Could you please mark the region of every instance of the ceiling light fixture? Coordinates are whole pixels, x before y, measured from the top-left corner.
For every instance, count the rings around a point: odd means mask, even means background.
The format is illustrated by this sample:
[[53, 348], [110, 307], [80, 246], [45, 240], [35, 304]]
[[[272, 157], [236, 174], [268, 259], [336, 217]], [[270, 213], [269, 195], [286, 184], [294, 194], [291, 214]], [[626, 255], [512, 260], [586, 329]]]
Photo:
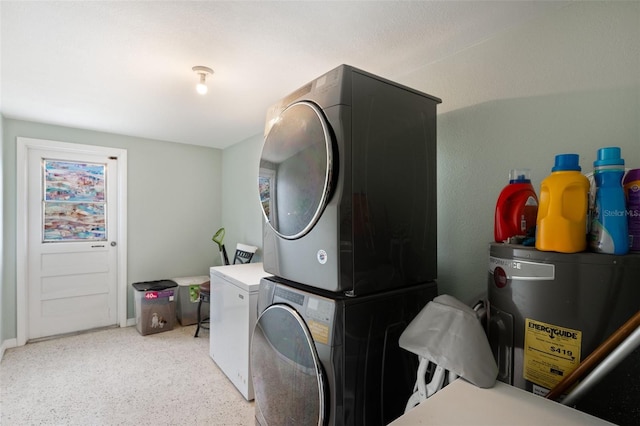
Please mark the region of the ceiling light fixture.
[[206, 79], [207, 75], [211, 75], [215, 72], [211, 68], [203, 66], [195, 66], [191, 69], [199, 75], [200, 79], [198, 85], [197, 83], [196, 89], [199, 94], [203, 95], [207, 93], [208, 89], [206, 85]]

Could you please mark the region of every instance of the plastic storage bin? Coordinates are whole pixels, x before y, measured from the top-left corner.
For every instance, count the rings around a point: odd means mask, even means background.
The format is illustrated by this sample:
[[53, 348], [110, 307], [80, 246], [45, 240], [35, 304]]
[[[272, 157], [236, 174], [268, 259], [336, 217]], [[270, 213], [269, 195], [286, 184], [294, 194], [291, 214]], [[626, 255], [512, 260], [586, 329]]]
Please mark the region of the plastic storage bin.
[[196, 276], [192, 277], [186, 277], [174, 278], [172, 279], [178, 286], [176, 297], [176, 309], [178, 322], [183, 326], [195, 324], [197, 323], [197, 312], [199, 297], [199, 285], [209, 281], [209, 276]]
[[133, 283], [135, 300], [136, 329], [142, 336], [172, 330], [175, 324], [176, 318], [175, 295], [177, 284], [171, 280], [160, 280], [156, 281]]

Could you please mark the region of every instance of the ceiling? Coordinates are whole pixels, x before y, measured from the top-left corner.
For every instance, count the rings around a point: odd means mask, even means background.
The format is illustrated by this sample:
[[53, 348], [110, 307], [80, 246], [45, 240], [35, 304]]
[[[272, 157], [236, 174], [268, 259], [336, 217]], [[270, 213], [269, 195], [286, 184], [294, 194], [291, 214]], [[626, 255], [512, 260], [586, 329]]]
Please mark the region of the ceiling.
[[[5, 117], [181, 143], [224, 148], [262, 132], [267, 108], [276, 101], [323, 73], [343, 62], [401, 83], [404, 76], [565, 5], [567, 2], [517, 1], [381, 1], [289, 1], [283, 2], [261, 1], [4, 1], [0, 2], [1, 33], [0, 55], [0, 110]], [[203, 97], [195, 92], [198, 76], [191, 70], [196, 64], [214, 68], [214, 75], [208, 78], [209, 93]]]

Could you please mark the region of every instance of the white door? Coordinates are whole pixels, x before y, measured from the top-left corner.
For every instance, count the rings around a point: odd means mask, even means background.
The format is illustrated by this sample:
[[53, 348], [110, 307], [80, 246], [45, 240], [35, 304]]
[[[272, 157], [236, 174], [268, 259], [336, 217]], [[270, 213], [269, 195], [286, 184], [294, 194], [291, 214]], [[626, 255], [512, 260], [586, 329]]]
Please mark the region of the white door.
[[[19, 138], [19, 147], [26, 169], [18, 176], [24, 176], [24, 194], [17, 193], [26, 203], [24, 236], [19, 235], [26, 243], [23, 287], [26, 312], [23, 319], [27, 324], [21, 328], [26, 332], [25, 340], [120, 324], [119, 308], [126, 310], [126, 283], [123, 290], [119, 282], [122, 277], [119, 252], [122, 244], [119, 220], [122, 216], [122, 198], [119, 194], [123, 176], [119, 169], [127, 166], [122, 150], [116, 149]], [[119, 292], [125, 293], [124, 308], [119, 298]]]

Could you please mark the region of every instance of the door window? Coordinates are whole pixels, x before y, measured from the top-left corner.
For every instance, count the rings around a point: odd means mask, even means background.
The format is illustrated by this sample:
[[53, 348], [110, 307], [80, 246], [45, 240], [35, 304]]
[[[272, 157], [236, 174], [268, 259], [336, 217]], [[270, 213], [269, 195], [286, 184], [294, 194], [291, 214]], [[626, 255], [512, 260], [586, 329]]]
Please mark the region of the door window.
[[260, 163], [259, 184], [261, 203], [266, 220], [276, 233], [287, 239], [299, 238], [308, 232], [318, 220], [326, 204], [330, 192], [332, 160], [332, 142], [329, 130], [321, 110], [311, 102], [297, 102], [284, 110], [273, 125], [265, 139]]
[[267, 423], [271, 425], [302, 425], [323, 424], [325, 404], [324, 399], [324, 381], [320, 364], [311, 335], [303, 320], [295, 310], [286, 305], [276, 304], [266, 309], [257, 321], [251, 344], [251, 364], [256, 402]]
[[99, 164], [43, 159], [43, 186], [42, 215], [43, 221], [42, 230], [43, 242], [92, 240], [93, 241], [106, 241], [106, 204], [105, 195], [106, 169], [105, 164]]

